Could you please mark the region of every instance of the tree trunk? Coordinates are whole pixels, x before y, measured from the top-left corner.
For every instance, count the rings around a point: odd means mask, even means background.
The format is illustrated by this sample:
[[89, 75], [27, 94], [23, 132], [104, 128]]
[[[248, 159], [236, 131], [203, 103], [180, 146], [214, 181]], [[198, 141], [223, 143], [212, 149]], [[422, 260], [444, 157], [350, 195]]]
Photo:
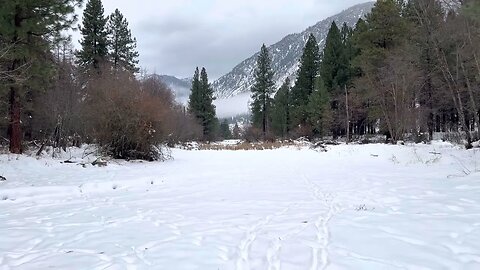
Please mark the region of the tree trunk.
[[[440, 69], [443, 75], [449, 89], [458, 117], [460, 121], [460, 124], [463, 129], [464, 130], [467, 142], [466, 146], [467, 150], [472, 148], [472, 138], [469, 127], [466, 122], [465, 112], [460, 92], [458, 84], [458, 80], [454, 76], [450, 68], [444, 52], [438, 48], [437, 49], [440, 65]], [[459, 69], [458, 56], [457, 57], [457, 64], [456, 68]]]
[[[472, 48], [472, 49], [477, 47], [475, 46], [479, 46], [472, 40], [472, 37], [469, 23], [467, 21], [466, 23], [466, 27], [468, 35], [468, 39]], [[480, 63], [478, 59], [477, 55], [475, 51], [473, 51], [473, 59], [475, 63], [478, 72], [478, 76], [480, 76]]]
[[476, 131], [480, 129], [480, 118], [478, 114], [478, 111], [474, 95], [472, 88], [464, 63], [462, 61], [461, 65], [464, 75], [466, 82], [467, 88], [467, 92], [468, 90], [471, 105], [472, 113], [473, 113], [475, 129]]
[[350, 141], [350, 127], [349, 123], [350, 123], [349, 109], [348, 92], [347, 87], [345, 84], [345, 88], [346, 106], [346, 143], [348, 144]]
[[[10, 78], [12, 85], [10, 89], [9, 106], [10, 104], [9, 113], [9, 136], [10, 142], [9, 149], [11, 153], [18, 154], [22, 154], [22, 142], [21, 119], [21, 108], [19, 92], [19, 88], [14, 78]], [[14, 20], [15, 30], [11, 43], [16, 45], [19, 40], [17, 31], [22, 25], [22, 20], [21, 15], [23, 12], [18, 2], [15, 7], [15, 16]], [[17, 70], [21, 65], [21, 60], [16, 57], [11, 63], [10, 70], [15, 74]]]
[[267, 104], [266, 97], [264, 101], [263, 113], [262, 118], [263, 116], [262, 122], [263, 140], [266, 141], [267, 133]]
[[17, 91], [15, 87], [11, 87], [10, 92], [10, 113], [9, 111], [10, 117], [9, 127], [10, 135], [10, 144], [9, 149], [11, 153], [18, 154], [22, 154], [22, 142], [21, 119], [21, 111], [19, 97]]

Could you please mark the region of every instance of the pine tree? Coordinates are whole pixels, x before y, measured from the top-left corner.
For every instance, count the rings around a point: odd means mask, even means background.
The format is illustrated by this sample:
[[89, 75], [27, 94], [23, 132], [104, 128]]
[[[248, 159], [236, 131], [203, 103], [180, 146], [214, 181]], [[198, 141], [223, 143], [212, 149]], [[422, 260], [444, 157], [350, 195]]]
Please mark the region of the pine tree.
[[356, 61], [359, 59], [358, 56], [361, 55], [362, 45], [362, 38], [368, 30], [368, 27], [365, 21], [361, 17], [357, 22], [352, 32], [352, 34], [350, 40], [350, 44], [352, 47], [352, 63], [351, 61], [352, 69], [352, 75], [353, 77], [357, 77], [361, 76], [362, 72], [361, 67], [360, 69], [361, 64]]
[[213, 93], [213, 89], [208, 81], [208, 76], [205, 68], [202, 68], [201, 72], [199, 72], [198, 66], [195, 71], [192, 83], [192, 87], [191, 92], [189, 99], [188, 109], [191, 114], [196, 118], [198, 122], [203, 128], [203, 135], [204, 139], [209, 140], [214, 139], [218, 126], [218, 119], [216, 118], [216, 114], [215, 107], [213, 103], [214, 99]]
[[202, 120], [202, 125], [204, 128], [204, 137], [208, 140], [212, 140], [214, 139], [219, 125], [218, 120], [216, 117], [216, 111], [215, 106], [212, 102], [215, 100], [212, 86], [211, 85], [208, 80], [208, 76], [205, 68], [202, 68], [200, 75], [200, 81], [202, 112], [203, 115]]
[[128, 22], [121, 12], [117, 8], [108, 18], [107, 28], [108, 38], [109, 55], [114, 69], [116, 70], [123, 68], [133, 73], [137, 73], [139, 71], [137, 59], [139, 55], [136, 49], [136, 39], [132, 38], [131, 31], [128, 26]]
[[200, 75], [199, 68], [197, 67], [194, 73], [194, 75], [192, 81], [192, 85], [190, 93], [188, 105], [188, 109], [189, 113], [199, 118], [198, 116], [200, 115], [201, 111], [201, 98], [200, 79]]
[[323, 51], [322, 61], [320, 65], [320, 73], [325, 85], [331, 99], [332, 116], [335, 124], [332, 127], [333, 134], [335, 137], [349, 132], [346, 127], [348, 120], [347, 102], [348, 88], [351, 81], [353, 72], [351, 63], [353, 54], [353, 45], [351, 39], [352, 33], [352, 29], [345, 23], [340, 31], [335, 22], [333, 22], [326, 39], [326, 45]]
[[86, 5], [83, 15], [83, 24], [80, 28], [82, 36], [80, 43], [82, 47], [80, 51], [77, 54], [79, 65], [86, 69], [93, 68], [97, 69], [100, 68], [100, 64], [107, 60], [108, 54], [108, 35], [106, 27], [107, 19], [104, 15], [104, 9], [101, 0], [89, 0]]
[[321, 77], [317, 77], [315, 84], [315, 89], [310, 96], [307, 110], [308, 112], [308, 121], [312, 128], [313, 134], [316, 136], [325, 136], [329, 132], [330, 124], [332, 119], [330, 107], [330, 103], [328, 91]]
[[371, 13], [367, 15], [367, 20], [362, 24], [358, 23], [357, 28], [354, 32], [353, 38], [357, 48], [361, 53], [355, 60], [356, 65], [360, 67], [363, 73], [367, 73], [373, 75], [379, 72], [384, 64], [388, 52], [398, 47], [407, 40], [406, 32], [406, 18], [402, 17], [402, 12], [401, 8], [396, 0], [378, 0]]
[[292, 128], [300, 128], [306, 124], [308, 116], [307, 111], [307, 106], [310, 95], [314, 89], [316, 77], [318, 76], [320, 59], [319, 52], [319, 48], [315, 38], [312, 33], [309, 37], [304, 49], [300, 62], [300, 67], [297, 74], [295, 85], [292, 89], [291, 94], [291, 104]]
[[350, 55], [350, 80], [348, 84], [351, 85], [349, 97], [351, 98], [353, 107], [351, 106], [354, 131], [359, 135], [364, 135], [368, 133], [373, 134], [375, 131], [375, 126], [377, 122], [377, 119], [369, 116], [373, 115], [371, 105], [371, 98], [365, 88], [366, 87], [360, 87], [355, 83], [362, 75], [361, 63], [358, 61], [362, 51], [361, 38], [368, 29], [366, 22], [360, 17], [351, 33], [351, 37], [347, 39], [347, 50], [351, 50]]
[[50, 55], [50, 45], [55, 40], [61, 39], [62, 32], [70, 27], [77, 17], [71, 15], [81, 1], [73, 0], [46, 0], [42, 1], [32, 0], [18, 0], [16, 1], [2, 1], [0, 11], [0, 50], [2, 54], [0, 58], [0, 75], [4, 74], [6, 78], [0, 86], [8, 91], [9, 119], [9, 129], [10, 152], [18, 154], [22, 152], [22, 141], [23, 137], [22, 124], [22, 116], [25, 106], [27, 91], [35, 91], [42, 87], [36, 79], [42, 78], [48, 80], [51, 63], [45, 59]]
[[[389, 50], [394, 48], [406, 41], [406, 18], [402, 16], [402, 9], [399, 1], [393, 0], [380, 0], [375, 5], [372, 12], [367, 15], [367, 23], [369, 31], [366, 31], [363, 37], [363, 45], [370, 48], [364, 48], [372, 50], [377, 49], [377, 50], [370, 53], [377, 53], [379, 57], [383, 57], [385, 53], [385, 50]], [[374, 62], [376, 59], [372, 59]]]
[[271, 65], [271, 59], [267, 48], [264, 43], [257, 58], [257, 64], [254, 75], [254, 83], [251, 89], [252, 97], [251, 109], [252, 113], [253, 126], [260, 129], [262, 132], [264, 140], [265, 139], [269, 130], [271, 114], [272, 99], [271, 96], [274, 91], [273, 71]]
[[273, 102], [272, 117], [272, 128], [276, 136], [284, 137], [288, 136], [290, 129], [290, 93], [291, 89], [290, 84], [290, 80], [288, 77], [280, 88], [275, 95]]
[[227, 119], [224, 119], [220, 125], [220, 134], [223, 139], [227, 140], [232, 138], [232, 136], [229, 125]]
[[333, 22], [328, 33], [326, 40], [325, 47], [323, 51], [322, 57], [322, 61], [320, 65], [320, 74], [322, 78], [327, 89], [331, 92], [337, 87], [337, 75], [340, 68], [340, 59], [342, 55], [344, 50], [342, 42], [342, 37], [340, 31], [337, 26], [335, 22]]
[[341, 30], [341, 37], [342, 51], [339, 60], [339, 69], [337, 73], [335, 82], [339, 87], [341, 89], [345, 87], [350, 85], [354, 73], [352, 67], [352, 60], [354, 56], [355, 52], [352, 39], [353, 31], [346, 23], [344, 23]]

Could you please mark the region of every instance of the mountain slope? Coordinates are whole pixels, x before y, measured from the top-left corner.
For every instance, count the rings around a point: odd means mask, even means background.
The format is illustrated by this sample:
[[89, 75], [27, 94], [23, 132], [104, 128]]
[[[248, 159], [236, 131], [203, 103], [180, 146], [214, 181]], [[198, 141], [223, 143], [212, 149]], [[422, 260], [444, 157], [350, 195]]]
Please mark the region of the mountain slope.
[[[298, 63], [309, 35], [313, 33], [319, 43], [320, 48], [323, 48], [328, 31], [334, 20], [340, 28], [345, 23], [350, 26], [354, 26], [358, 19], [366, 15], [373, 8], [374, 1], [354, 6], [336, 15], [319, 22], [315, 25], [308, 28], [303, 32], [289, 35], [285, 37], [279, 42], [269, 47], [268, 48], [272, 58], [272, 65], [275, 73], [274, 79], [278, 88], [287, 77], [294, 78], [298, 67]], [[213, 83], [216, 96], [220, 98], [228, 98], [249, 91], [253, 81], [253, 75], [256, 64], [256, 60], [258, 53], [245, 60], [234, 68], [231, 72], [223, 76]]]
[[158, 75], [158, 78], [170, 88], [174, 94], [177, 101], [178, 102], [182, 104], [186, 104], [191, 90], [191, 79], [189, 78], [180, 79], [173, 76], [165, 75]]

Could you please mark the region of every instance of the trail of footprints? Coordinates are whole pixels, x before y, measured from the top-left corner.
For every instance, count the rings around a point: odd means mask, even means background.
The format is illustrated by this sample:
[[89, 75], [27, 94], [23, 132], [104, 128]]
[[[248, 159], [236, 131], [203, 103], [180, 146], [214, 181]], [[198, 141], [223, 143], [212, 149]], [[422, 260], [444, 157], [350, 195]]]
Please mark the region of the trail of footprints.
[[333, 195], [329, 193], [323, 193], [319, 186], [312, 182], [309, 178], [304, 175], [302, 175], [305, 184], [309, 189], [313, 190], [312, 194], [314, 199], [322, 204], [326, 208], [326, 212], [320, 215], [315, 222], [316, 236], [317, 240], [320, 245], [319, 247], [312, 247], [312, 260], [310, 268], [312, 270], [322, 269], [326, 269], [329, 263], [328, 247], [330, 243], [330, 237], [329, 222], [339, 211], [335, 205], [335, 199]]
[[[302, 175], [305, 185], [311, 192], [315, 204], [319, 203], [327, 210], [320, 214], [313, 224], [305, 222], [300, 224], [294, 229], [287, 232], [286, 233], [271, 240], [266, 251], [267, 270], [277, 270], [281, 269], [280, 253], [282, 248], [282, 243], [286, 240], [299, 234], [310, 226], [315, 227], [316, 244], [311, 244], [312, 252], [312, 259], [309, 270], [325, 269], [328, 265], [328, 249], [330, 234], [328, 224], [338, 210], [334, 205], [334, 198], [329, 194], [324, 194], [319, 187], [304, 175]], [[249, 228], [238, 245], [238, 253], [236, 257], [235, 264], [236, 269], [241, 270], [247, 270], [251, 269], [251, 260], [250, 256], [252, 245], [257, 239], [258, 235], [263, 228], [271, 224], [275, 218], [284, 216], [293, 207], [290, 205], [277, 212], [263, 218]], [[148, 211], [144, 212], [140, 209], [133, 209], [125, 203], [117, 203], [111, 200], [110, 204], [115, 204], [130, 212], [134, 212], [136, 217], [141, 220], [146, 220], [152, 222], [155, 226], [164, 225], [175, 235], [170, 240], [178, 239], [182, 234], [176, 223], [168, 223], [164, 221], [152, 218], [153, 213]], [[135, 258], [147, 265], [152, 265], [144, 256], [145, 249], [132, 248], [131, 260]], [[202, 236], [198, 236], [192, 244], [199, 246], [202, 244]], [[159, 242], [146, 244], [146, 246], [161, 244], [164, 241], [157, 241]], [[227, 255], [222, 259], [227, 260], [229, 255]], [[90, 201], [87, 196], [86, 201]]]
[[238, 247], [239, 253], [236, 263], [236, 269], [242, 270], [245, 269], [245, 270], [250, 269], [250, 264], [249, 255], [251, 246], [257, 237], [257, 235], [262, 228], [267, 225], [271, 223], [271, 222], [275, 217], [280, 216], [284, 214], [289, 211], [290, 207], [289, 206], [276, 213], [268, 216], [258, 222], [248, 229], [244, 238], [240, 242]]
[[[319, 187], [305, 176], [303, 174], [303, 179], [306, 187], [312, 191], [312, 196], [316, 204], [320, 203], [325, 208], [315, 221], [313, 225], [315, 229], [315, 244], [310, 244], [312, 251], [312, 259], [309, 270], [326, 269], [329, 263], [328, 252], [328, 247], [330, 243], [329, 221], [340, 211], [335, 205], [335, 198], [330, 194], [323, 193]], [[247, 270], [251, 269], [250, 254], [252, 246], [261, 230], [266, 226], [270, 225], [274, 219], [287, 213], [293, 206], [289, 206], [280, 211], [271, 215], [267, 216], [256, 223], [247, 230], [244, 237], [240, 242], [238, 248], [238, 254], [235, 265], [237, 270]], [[299, 234], [313, 224], [305, 222], [284, 234], [275, 238], [270, 241], [269, 246], [266, 253], [266, 257], [268, 265], [268, 270], [281, 270], [281, 262], [279, 257], [282, 247], [282, 242], [294, 236]]]

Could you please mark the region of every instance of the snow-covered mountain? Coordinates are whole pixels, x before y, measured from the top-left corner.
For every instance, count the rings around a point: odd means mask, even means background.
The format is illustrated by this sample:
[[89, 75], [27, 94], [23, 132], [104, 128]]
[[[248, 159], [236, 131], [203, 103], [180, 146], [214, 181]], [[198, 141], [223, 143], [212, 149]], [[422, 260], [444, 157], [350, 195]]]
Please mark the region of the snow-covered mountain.
[[191, 83], [192, 79], [190, 78], [186, 78], [180, 79], [176, 77], [167, 75], [158, 75], [159, 79], [169, 87], [173, 92], [175, 96], [176, 101], [182, 104], [187, 104], [191, 89]]
[[[309, 35], [313, 33], [319, 43], [320, 48], [324, 47], [325, 40], [332, 22], [335, 21], [340, 28], [345, 22], [350, 26], [354, 26], [358, 19], [370, 12], [375, 2], [369, 2], [351, 7], [336, 15], [319, 22], [300, 33], [292, 34], [285, 37], [279, 42], [269, 47], [268, 48], [272, 58], [272, 65], [275, 72], [275, 81], [278, 88], [288, 76], [294, 80], [302, 52]], [[253, 75], [256, 64], [256, 60], [258, 52], [236, 66], [231, 72], [221, 77], [213, 83], [214, 90], [218, 98], [229, 98], [249, 91], [253, 81]]]

